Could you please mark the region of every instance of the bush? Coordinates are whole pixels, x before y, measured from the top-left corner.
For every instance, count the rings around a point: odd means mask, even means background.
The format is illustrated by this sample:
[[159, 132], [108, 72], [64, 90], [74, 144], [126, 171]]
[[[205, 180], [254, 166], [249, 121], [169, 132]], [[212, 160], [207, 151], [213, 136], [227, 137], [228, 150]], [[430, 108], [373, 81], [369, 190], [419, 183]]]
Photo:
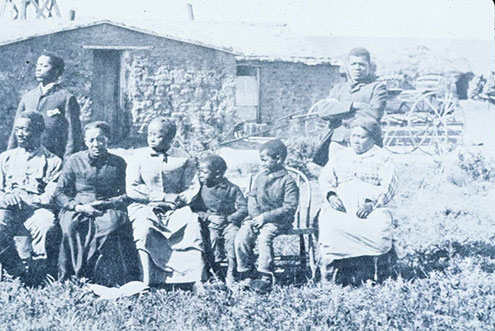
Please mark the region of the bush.
[[483, 153], [479, 151], [474, 152], [472, 151], [464, 150], [458, 153], [458, 166], [475, 180], [490, 181], [495, 181], [495, 162], [491, 159], [486, 157]]

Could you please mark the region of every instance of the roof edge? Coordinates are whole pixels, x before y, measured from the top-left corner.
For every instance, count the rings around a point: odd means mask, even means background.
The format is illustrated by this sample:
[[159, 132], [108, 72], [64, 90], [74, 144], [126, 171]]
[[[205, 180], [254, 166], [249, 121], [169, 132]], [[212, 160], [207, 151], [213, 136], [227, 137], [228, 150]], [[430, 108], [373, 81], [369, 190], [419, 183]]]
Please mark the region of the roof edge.
[[175, 41], [180, 42], [186, 43], [219, 51], [234, 55], [240, 55], [237, 53], [233, 52], [233, 50], [229, 48], [225, 48], [211, 45], [193, 40], [177, 38], [169, 35], [165, 35], [130, 25], [127, 25], [121, 22], [112, 21], [107, 19], [100, 19], [84, 23], [76, 23], [70, 26], [61, 27], [52, 31], [36, 34], [25, 37], [18, 38], [3, 42], [0, 42], [0, 46], [4, 46], [28, 40], [38, 37], [46, 36], [52, 34], [76, 30], [82, 28], [86, 28], [106, 24], [117, 27], [129, 30]]

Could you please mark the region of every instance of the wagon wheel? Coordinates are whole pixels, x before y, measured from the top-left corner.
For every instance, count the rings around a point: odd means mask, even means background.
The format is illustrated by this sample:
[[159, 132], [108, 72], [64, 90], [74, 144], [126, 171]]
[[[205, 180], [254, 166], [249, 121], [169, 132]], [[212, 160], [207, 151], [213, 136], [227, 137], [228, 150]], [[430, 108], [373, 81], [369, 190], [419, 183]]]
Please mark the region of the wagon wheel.
[[412, 152], [418, 148], [408, 124], [408, 114], [410, 110], [408, 102], [402, 102], [399, 107], [398, 111], [393, 114], [385, 114], [381, 121], [382, 134], [383, 138], [383, 147], [395, 154], [407, 154]]
[[319, 137], [327, 128], [327, 122], [318, 117], [317, 112], [318, 103], [316, 103], [307, 111], [306, 115], [307, 115], [304, 121], [304, 130], [306, 137]]
[[458, 106], [457, 100], [449, 93], [441, 94], [438, 92], [428, 92], [419, 97], [412, 106], [408, 114], [408, 124], [414, 138], [414, 143], [424, 152], [431, 155], [435, 154], [442, 155], [452, 150], [456, 145], [461, 144], [464, 130], [464, 113]]

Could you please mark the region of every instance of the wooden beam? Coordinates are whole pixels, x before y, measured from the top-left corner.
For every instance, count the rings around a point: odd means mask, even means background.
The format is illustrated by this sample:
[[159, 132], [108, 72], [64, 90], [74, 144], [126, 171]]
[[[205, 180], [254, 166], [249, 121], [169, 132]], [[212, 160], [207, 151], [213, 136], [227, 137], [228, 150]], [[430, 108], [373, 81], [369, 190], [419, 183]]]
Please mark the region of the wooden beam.
[[259, 66], [256, 67], [257, 88], [257, 102], [256, 117], [256, 121], [257, 123], [261, 123], [262, 122], [261, 103], [260, 105], [261, 99], [261, 67]]
[[82, 47], [83, 49], [96, 50], [148, 50], [153, 49], [153, 46], [111, 46], [91, 45], [83, 45]]
[[26, 18], [26, 6], [27, 8], [26, 0], [22, 0], [20, 1], [19, 2], [19, 10], [18, 19], [25, 20]]
[[1, 1], [0, 10], [0, 19], [2, 18], [5, 12], [6, 6], [8, 1], [9, 3], [9, 0], [8, 0], [0, 0]]
[[57, 17], [61, 17], [60, 11], [57, 4], [56, 0], [52, 0], [52, 11], [55, 11], [55, 16]]
[[48, 7], [47, 7], [50, 0], [45, 0], [42, 5], [39, 6], [36, 14], [36, 18], [46, 18], [45, 14], [44, 13], [45, 9], [47, 9], [49, 11]]

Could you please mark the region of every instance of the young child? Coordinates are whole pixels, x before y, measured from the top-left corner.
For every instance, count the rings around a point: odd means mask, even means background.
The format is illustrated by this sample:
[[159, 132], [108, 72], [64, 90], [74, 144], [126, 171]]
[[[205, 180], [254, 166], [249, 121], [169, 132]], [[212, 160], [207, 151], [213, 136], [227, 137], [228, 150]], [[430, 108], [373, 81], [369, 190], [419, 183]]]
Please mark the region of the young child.
[[[291, 228], [293, 220], [299, 201], [299, 191], [295, 181], [284, 167], [284, 162], [287, 155], [287, 148], [280, 139], [269, 141], [261, 146], [259, 150], [263, 170], [256, 175], [248, 197], [248, 209], [249, 217], [242, 225], [235, 239], [235, 247], [237, 262], [237, 270], [252, 288], [270, 289], [272, 285], [273, 261], [273, 239], [283, 231]], [[253, 281], [254, 267], [252, 262], [253, 250], [256, 240], [258, 241], [259, 256], [258, 261], [258, 272], [261, 278]]]
[[222, 261], [226, 253], [228, 261], [228, 268], [225, 280], [228, 286], [232, 285], [234, 281], [235, 261], [235, 256], [234, 241], [242, 221], [247, 215], [247, 202], [239, 187], [228, 180], [224, 176], [227, 166], [223, 158], [216, 155], [210, 155], [200, 160], [199, 165], [199, 178], [201, 185], [200, 192], [198, 196], [199, 208], [198, 213], [200, 218], [207, 226], [207, 231], [209, 236], [210, 248], [208, 254], [209, 265], [216, 278], [221, 280], [223, 278], [220, 273], [219, 263]]

